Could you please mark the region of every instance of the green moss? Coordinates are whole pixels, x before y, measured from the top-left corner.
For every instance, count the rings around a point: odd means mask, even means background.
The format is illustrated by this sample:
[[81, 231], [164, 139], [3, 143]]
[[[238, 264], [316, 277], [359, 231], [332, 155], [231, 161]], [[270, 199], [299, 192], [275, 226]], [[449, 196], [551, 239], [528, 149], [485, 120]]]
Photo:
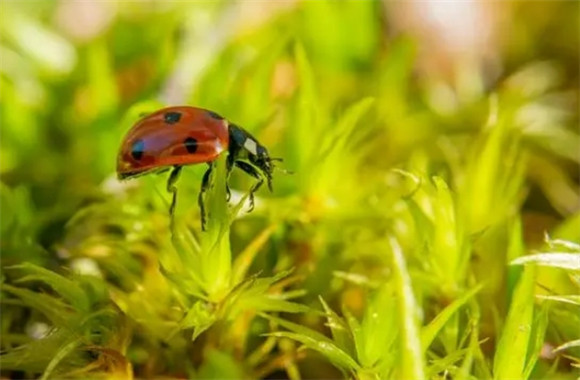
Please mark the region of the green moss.
[[[404, 4], [350, 0], [283, 3], [169, 2], [148, 4], [91, 2], [3, 2], [1, 8], [0, 185], [0, 292], [1, 376], [7, 378], [354, 378], [358, 379], [437, 378], [572, 378], [580, 361], [579, 264], [580, 225], [578, 181], [580, 138], [578, 131], [578, 2], [495, 3], [489, 7], [494, 39], [485, 40], [490, 50], [480, 51], [476, 40], [458, 57], [450, 42], [429, 29], [428, 5], [415, 25]], [[206, 164], [185, 166], [177, 183], [178, 201], [173, 220], [168, 213], [167, 173], [149, 174], [127, 182], [116, 181], [115, 166], [120, 140], [137, 119], [168, 104], [187, 104], [210, 109], [248, 130], [277, 158], [272, 193], [263, 187], [256, 195], [256, 209], [247, 213], [248, 192], [256, 180], [237, 169], [227, 173], [225, 152], [215, 161], [204, 201], [208, 216], [206, 230], [202, 232], [197, 198]], [[462, 38], [488, 36], [474, 26], [475, 34], [465, 32]], [[233, 191], [227, 202], [226, 183]], [[449, 19], [443, 25], [460, 25]]]

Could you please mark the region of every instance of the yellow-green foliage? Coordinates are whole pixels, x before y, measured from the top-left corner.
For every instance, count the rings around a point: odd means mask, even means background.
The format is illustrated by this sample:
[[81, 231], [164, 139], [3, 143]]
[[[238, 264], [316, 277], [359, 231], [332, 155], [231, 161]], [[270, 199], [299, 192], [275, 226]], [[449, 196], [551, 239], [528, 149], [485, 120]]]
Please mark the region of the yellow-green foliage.
[[[1, 309], [0, 375], [4, 378], [333, 378], [382, 379], [576, 378], [580, 360], [580, 229], [578, 80], [580, 8], [578, 2], [400, 2], [312, 1], [106, 2], [102, 1], [2, 2], [0, 12]], [[225, 152], [215, 163], [206, 197], [207, 231], [202, 232], [197, 197], [205, 165], [186, 166], [180, 176], [175, 218], [168, 215], [167, 171], [120, 183], [115, 176], [116, 157], [122, 136], [139, 118], [168, 104], [209, 108], [251, 132], [280, 162], [274, 174], [272, 194], [265, 187], [256, 194], [255, 210], [247, 213], [248, 192], [255, 180], [237, 169], [227, 174]], [[437, 28], [459, 32], [454, 38], [438, 34]], [[226, 201], [226, 182], [232, 188], [231, 200]], [[474, 14], [478, 21], [465, 26]]]

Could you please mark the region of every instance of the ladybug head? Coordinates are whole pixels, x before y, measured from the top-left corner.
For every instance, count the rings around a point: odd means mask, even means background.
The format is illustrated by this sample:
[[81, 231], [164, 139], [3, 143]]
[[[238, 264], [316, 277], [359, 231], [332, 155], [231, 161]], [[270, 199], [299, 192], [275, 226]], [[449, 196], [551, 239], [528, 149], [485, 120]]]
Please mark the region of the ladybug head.
[[260, 169], [264, 175], [266, 177], [269, 189], [272, 190], [271, 182], [272, 178], [273, 166], [272, 161], [266, 148], [261, 145], [257, 145], [256, 154], [249, 153], [248, 157], [251, 163]]
[[258, 173], [248, 173], [252, 175], [257, 174], [267, 180], [268, 186], [272, 191], [271, 179], [274, 168], [273, 161], [281, 161], [281, 159], [271, 158], [266, 148], [262, 145], [249, 133], [240, 127], [234, 124], [230, 124], [230, 154], [234, 156], [234, 161], [243, 160], [247, 160]]

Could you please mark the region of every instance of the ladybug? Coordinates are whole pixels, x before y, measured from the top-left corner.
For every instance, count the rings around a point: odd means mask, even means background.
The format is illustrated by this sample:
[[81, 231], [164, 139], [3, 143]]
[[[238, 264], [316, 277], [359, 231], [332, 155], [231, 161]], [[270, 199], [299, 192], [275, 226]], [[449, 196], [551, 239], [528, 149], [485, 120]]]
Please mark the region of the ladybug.
[[[172, 201], [169, 212], [173, 215], [176, 203], [177, 191], [175, 185], [182, 167], [191, 164], [207, 163], [209, 167], [203, 176], [198, 201], [201, 213], [202, 229], [205, 229], [205, 212], [203, 197], [209, 185], [209, 180], [214, 161], [224, 152], [228, 151], [227, 166], [228, 172], [237, 167], [258, 180], [250, 189], [250, 212], [254, 205], [254, 193], [266, 182], [272, 192], [272, 183], [273, 161], [282, 161], [277, 158], [271, 158], [266, 148], [262, 145], [247, 131], [235, 124], [231, 123], [216, 113], [205, 109], [188, 106], [174, 106], [161, 109], [142, 118], [130, 129], [121, 144], [117, 162], [117, 175], [120, 180], [133, 178], [153, 172], [160, 172], [172, 169], [167, 184], [167, 191], [172, 193]], [[227, 192], [229, 198], [230, 191], [228, 187]]]

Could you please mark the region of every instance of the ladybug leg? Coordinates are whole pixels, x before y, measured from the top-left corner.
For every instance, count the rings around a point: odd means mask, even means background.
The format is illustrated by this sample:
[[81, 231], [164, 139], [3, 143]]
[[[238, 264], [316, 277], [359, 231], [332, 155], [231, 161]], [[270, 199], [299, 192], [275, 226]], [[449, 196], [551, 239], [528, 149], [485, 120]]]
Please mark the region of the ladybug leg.
[[272, 182], [272, 178], [269, 174], [266, 178], [267, 178], [267, 185], [270, 192], [273, 192]]
[[179, 177], [181, 170], [181, 166], [174, 166], [173, 170], [172, 170], [168, 179], [167, 186], [167, 191], [172, 194], [172, 200], [169, 212], [172, 219], [174, 214], [177, 198], [177, 188], [175, 185]]
[[250, 189], [250, 197], [249, 195], [250, 202], [250, 206], [248, 212], [249, 212], [253, 211], [254, 207], [254, 193], [262, 186], [264, 182], [262, 178], [260, 178], [256, 184]]
[[207, 190], [209, 186], [209, 179], [213, 168], [210, 163], [208, 170], [204, 174], [202, 179], [201, 188], [198, 197], [198, 204], [200, 209], [201, 219], [201, 223], [202, 231], [205, 231], [206, 217], [204, 201], [204, 195]]
[[229, 153], [227, 157], [226, 164], [226, 169], [228, 174], [228, 176], [231, 171], [232, 170], [235, 163], [235, 159], [237, 155], [237, 151], [231, 147]]
[[226, 184], [226, 201], [229, 202], [231, 198], [231, 192], [230, 188], [228, 184]]
[[237, 167], [238, 167], [248, 174], [252, 176], [259, 181], [251, 187], [249, 194], [249, 200], [250, 204], [248, 212], [253, 211], [254, 207], [254, 193], [263, 185], [264, 181], [263, 176], [251, 165], [245, 162], [241, 161], [236, 161], [235, 163]]
[[[235, 164], [235, 158], [237, 154], [237, 153], [236, 149], [232, 146], [231, 145], [230, 149], [226, 162], [226, 167], [228, 179], [229, 181], [229, 176]], [[229, 185], [226, 181], [226, 201], [229, 202], [231, 198], [231, 191], [229, 187]]]

